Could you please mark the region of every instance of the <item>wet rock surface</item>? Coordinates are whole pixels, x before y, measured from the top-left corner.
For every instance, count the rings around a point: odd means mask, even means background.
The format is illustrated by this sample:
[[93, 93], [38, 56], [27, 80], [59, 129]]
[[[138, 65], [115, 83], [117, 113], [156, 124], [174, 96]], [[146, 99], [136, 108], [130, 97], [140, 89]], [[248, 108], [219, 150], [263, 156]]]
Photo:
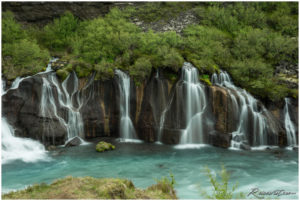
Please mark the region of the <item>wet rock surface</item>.
[[[179, 144], [185, 127], [185, 114], [184, 105], [186, 104], [183, 99], [185, 92], [183, 88], [179, 84], [175, 83], [170, 87], [169, 81], [164, 78], [162, 74], [157, 74], [154, 72], [148, 81], [139, 86], [135, 86], [133, 81], [130, 98], [130, 116], [133, 122], [139, 139], [149, 142], [154, 142], [160, 139], [164, 144]], [[47, 146], [64, 144], [67, 139], [67, 129], [58, 120], [55, 116], [45, 116], [41, 115], [40, 108], [42, 85], [42, 80], [47, 74], [40, 74], [25, 79], [20, 83], [19, 88], [8, 91], [2, 98], [2, 115], [6, 117], [8, 122], [14, 127], [16, 136], [33, 138], [40, 141]], [[92, 74], [90, 77], [79, 80], [79, 90], [75, 92], [81, 100], [80, 113], [82, 117], [84, 128], [84, 132], [81, 137], [87, 139], [91, 139], [99, 137], [120, 137], [119, 125], [120, 121], [119, 93], [116, 79], [104, 81], [95, 80]], [[207, 106], [205, 116], [209, 121], [207, 121], [211, 127], [204, 128], [203, 133], [205, 142], [215, 146], [229, 148], [232, 137], [231, 133], [236, 130], [238, 120], [233, 113], [234, 111], [228, 91], [223, 88], [216, 86], [206, 86], [204, 90], [207, 96]], [[265, 112], [264, 115], [269, 126], [267, 131], [268, 141], [272, 145], [278, 145], [282, 146], [286, 145], [286, 136], [283, 124], [284, 122], [282, 115], [283, 106], [273, 105], [271, 111], [278, 111], [276, 116], [276, 113]], [[294, 123], [298, 120], [297, 113], [297, 102], [292, 100], [291, 103], [291, 118]], [[171, 97], [174, 97], [165, 116], [165, 121], [161, 124], [161, 117], [168, 104]], [[61, 116], [67, 120], [67, 109], [58, 107], [57, 110]], [[55, 103], [59, 102], [56, 87], [52, 86], [52, 91]], [[66, 90], [73, 91], [72, 82], [73, 78], [71, 77], [66, 86]], [[245, 139], [234, 139], [238, 142]], [[250, 142], [253, 136], [249, 136]], [[248, 145], [243, 148], [248, 149]], [[70, 76], [76, 76], [74, 73]]]
[[78, 146], [82, 143], [81, 139], [78, 137], [74, 137], [74, 138], [70, 140], [66, 143], [65, 147]]

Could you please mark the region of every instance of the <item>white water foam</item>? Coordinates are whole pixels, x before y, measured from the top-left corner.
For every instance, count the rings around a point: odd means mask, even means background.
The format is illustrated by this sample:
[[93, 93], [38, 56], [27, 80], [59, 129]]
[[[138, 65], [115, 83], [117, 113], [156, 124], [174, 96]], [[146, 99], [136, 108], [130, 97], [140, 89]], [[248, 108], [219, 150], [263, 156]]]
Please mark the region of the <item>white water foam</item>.
[[11, 125], [9, 125], [7, 121], [3, 116], [1, 120], [2, 128], [2, 164], [6, 164], [12, 161], [17, 160], [21, 160], [25, 162], [47, 161], [51, 159], [47, 156], [47, 152], [42, 144], [37, 141], [27, 138], [14, 137], [14, 130]]
[[209, 147], [211, 145], [205, 144], [177, 144], [179, 145], [175, 145], [174, 148], [177, 149], [200, 149], [205, 147]]
[[119, 138], [115, 140], [122, 143], [145, 143], [141, 140], [135, 139]]

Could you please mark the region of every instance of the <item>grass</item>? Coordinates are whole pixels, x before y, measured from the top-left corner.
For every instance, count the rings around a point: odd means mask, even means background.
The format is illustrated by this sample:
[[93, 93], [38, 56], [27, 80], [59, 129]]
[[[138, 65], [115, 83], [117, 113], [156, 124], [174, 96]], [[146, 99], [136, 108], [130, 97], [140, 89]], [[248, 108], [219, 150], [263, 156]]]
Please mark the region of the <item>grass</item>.
[[36, 184], [27, 188], [27, 189], [9, 193], [2, 195], [2, 199], [177, 199], [175, 191], [171, 183], [167, 180], [162, 181], [158, 179], [157, 183], [144, 190], [142, 189], [135, 188], [134, 184], [129, 180], [125, 179], [113, 178], [103, 178], [81, 177], [77, 178], [69, 176], [65, 178], [56, 180], [51, 184]]

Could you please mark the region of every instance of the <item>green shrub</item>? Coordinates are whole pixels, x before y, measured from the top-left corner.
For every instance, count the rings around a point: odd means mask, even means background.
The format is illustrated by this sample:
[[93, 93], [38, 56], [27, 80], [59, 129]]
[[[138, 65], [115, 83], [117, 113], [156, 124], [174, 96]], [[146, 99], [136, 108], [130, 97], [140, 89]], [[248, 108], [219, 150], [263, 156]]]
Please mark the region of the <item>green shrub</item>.
[[134, 65], [130, 67], [130, 76], [132, 76], [135, 81], [140, 82], [144, 80], [150, 75], [152, 67], [152, 65], [149, 58], [144, 57], [140, 57], [135, 61]]
[[212, 192], [211, 194], [207, 194], [207, 192], [201, 192], [202, 195], [207, 199], [227, 199], [225, 200], [234, 199], [245, 199], [245, 195], [244, 193], [234, 194], [234, 192], [237, 188], [238, 187], [237, 183], [230, 188], [229, 183], [230, 175], [225, 168], [223, 164], [220, 173], [219, 171], [217, 175], [214, 175], [208, 167], [205, 168], [205, 172], [206, 176], [208, 176], [210, 184], [212, 185]]
[[48, 51], [40, 48], [35, 40], [30, 38], [26, 31], [21, 28], [21, 25], [16, 22], [12, 13], [10, 12], [3, 12], [2, 15], [2, 71], [8, 80], [14, 79], [19, 76], [31, 75], [43, 70], [50, 58]]
[[43, 50], [39, 47], [35, 41], [31, 41], [27, 39], [23, 39], [10, 44], [5, 43], [2, 47], [3, 57], [2, 70], [7, 79], [12, 80], [19, 76], [31, 75], [39, 72], [43, 70], [49, 60], [50, 56], [47, 50]]
[[99, 18], [92, 20], [86, 25], [85, 29], [82, 34], [80, 43], [81, 47], [77, 51], [78, 56], [83, 58], [86, 61], [92, 63], [97, 63], [103, 60], [113, 61], [119, 56], [123, 55], [124, 52], [129, 50], [134, 47], [136, 42], [136, 38], [135, 33], [139, 31], [138, 27], [135, 25], [122, 18], [121, 12], [117, 9], [112, 9], [110, 13], [104, 18], [99, 17]]
[[73, 38], [77, 30], [78, 25], [78, 21], [73, 15], [71, 12], [65, 12], [60, 18], [56, 19], [54, 19], [53, 23], [51, 23], [45, 26], [43, 31], [41, 34], [40, 38], [40, 42], [46, 47], [53, 51], [61, 51], [71, 47], [71, 45], [73, 42]]
[[98, 64], [95, 65], [96, 77], [94, 78], [104, 81], [110, 79], [114, 76], [114, 67], [113, 63], [105, 61], [104, 59], [103, 61], [102, 61]]
[[[9, 11], [7, 11], [2, 13], [2, 44], [10, 44], [27, 37], [26, 33], [22, 28], [20, 24], [15, 21], [13, 13]], [[2, 51], [2, 53], [5, 53], [5, 51]]]

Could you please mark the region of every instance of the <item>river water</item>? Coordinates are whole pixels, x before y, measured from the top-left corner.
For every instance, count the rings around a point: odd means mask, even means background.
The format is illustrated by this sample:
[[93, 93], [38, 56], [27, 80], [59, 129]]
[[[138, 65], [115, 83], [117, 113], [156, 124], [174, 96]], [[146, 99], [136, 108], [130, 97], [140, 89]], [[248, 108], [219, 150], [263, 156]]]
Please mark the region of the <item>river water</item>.
[[[49, 160], [43, 160], [32, 163], [26, 163], [20, 160], [13, 161], [7, 164], [2, 164], [2, 193], [18, 189], [22, 189], [31, 184], [43, 182], [50, 183], [56, 179], [71, 175], [77, 177], [81, 176], [104, 177], [113, 177], [126, 178], [132, 180], [135, 186], [141, 188], [145, 188], [155, 183], [155, 179], [159, 179], [164, 176], [168, 176], [171, 171], [175, 178], [176, 182], [175, 188], [180, 199], [204, 199], [200, 192], [205, 191], [210, 194], [212, 188], [207, 177], [203, 171], [206, 166], [214, 172], [220, 171], [222, 163], [231, 174], [230, 187], [238, 181], [238, 188], [235, 192], [243, 192], [247, 195], [253, 188], [258, 188], [263, 191], [283, 190], [297, 193], [294, 195], [277, 197], [280, 199], [298, 199], [298, 152], [290, 150], [277, 148], [269, 150], [259, 150], [248, 151], [224, 149], [210, 146], [192, 146], [186, 145], [172, 146], [156, 144], [138, 143], [121, 143], [114, 141], [116, 145], [116, 150], [99, 154], [95, 150], [95, 142], [77, 147], [61, 148], [47, 153]], [[254, 198], [250, 196], [246, 199]]]

